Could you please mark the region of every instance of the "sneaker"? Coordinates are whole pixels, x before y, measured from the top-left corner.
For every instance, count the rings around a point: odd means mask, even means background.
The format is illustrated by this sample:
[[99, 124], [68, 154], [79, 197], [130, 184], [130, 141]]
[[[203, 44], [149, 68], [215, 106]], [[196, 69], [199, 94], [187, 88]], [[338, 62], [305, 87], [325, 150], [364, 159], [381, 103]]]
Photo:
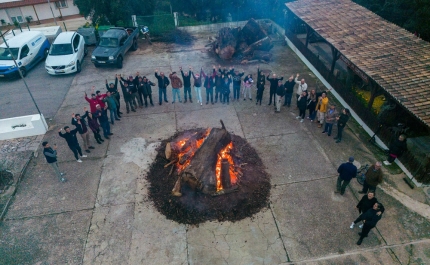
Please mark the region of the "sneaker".
[[176, 101], [172, 101], [172, 104], [176, 103], [174, 102]]
[[210, 103], [207, 101], [206, 104], [207, 105]]
[[301, 116], [296, 116], [296, 119], [299, 119], [300, 117]]
[[82, 163], [82, 160], [80, 159], [78, 159], [77, 162]]
[[65, 178], [61, 178], [61, 182], [63, 182], [63, 183], [67, 181]]
[[350, 229], [353, 229], [355, 224], [354, 223], [353, 221], [350, 226]]
[[362, 243], [362, 239], [359, 239], [356, 244], [359, 245], [363, 244]]
[[88, 156], [86, 155], [82, 155], [83, 158], [86, 158]]
[[90, 150], [86, 149], [88, 150], [85, 150], [85, 152], [90, 153]]
[[301, 119], [300, 122], [303, 123], [304, 119]]
[[63, 176], [67, 174], [66, 173], [60, 173], [62, 177]]
[[391, 165], [391, 163], [387, 161], [383, 161], [384, 165]]
[[202, 105], [202, 103], [200, 102], [201, 107]]
[[360, 229], [363, 228], [363, 224], [360, 224], [359, 227]]
[[322, 134], [326, 133], [326, 131], [323, 131]]
[[340, 143], [341, 141], [339, 138], [338, 141], [337, 139], [335, 143]]

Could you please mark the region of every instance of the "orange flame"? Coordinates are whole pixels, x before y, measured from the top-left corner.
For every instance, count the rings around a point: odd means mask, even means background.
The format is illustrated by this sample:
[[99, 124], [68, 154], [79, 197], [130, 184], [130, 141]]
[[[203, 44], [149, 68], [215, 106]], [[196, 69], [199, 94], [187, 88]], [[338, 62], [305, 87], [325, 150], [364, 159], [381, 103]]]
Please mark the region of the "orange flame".
[[219, 191], [223, 189], [221, 181], [221, 164], [223, 159], [227, 159], [229, 163], [230, 166], [229, 171], [232, 185], [236, 184], [237, 180], [237, 176], [235, 172], [234, 166], [234, 162], [230, 152], [233, 148], [233, 143], [231, 142], [223, 149], [222, 149], [218, 155], [218, 157], [215, 170], [216, 176], [216, 181], [217, 191]]
[[[178, 154], [178, 158], [177, 167], [178, 172], [182, 171], [190, 164], [193, 157], [195, 153], [200, 147], [206, 139], [209, 134], [210, 134], [211, 128], [208, 128], [202, 138], [197, 140], [196, 141], [195, 143], [191, 143], [186, 149], [181, 151], [182, 152]], [[181, 148], [188, 142], [190, 138], [179, 140], [176, 144]], [[190, 154], [182, 164], [180, 162], [184, 156], [184, 155], [188, 154], [190, 150], [192, 150], [193, 148], [194, 152]]]

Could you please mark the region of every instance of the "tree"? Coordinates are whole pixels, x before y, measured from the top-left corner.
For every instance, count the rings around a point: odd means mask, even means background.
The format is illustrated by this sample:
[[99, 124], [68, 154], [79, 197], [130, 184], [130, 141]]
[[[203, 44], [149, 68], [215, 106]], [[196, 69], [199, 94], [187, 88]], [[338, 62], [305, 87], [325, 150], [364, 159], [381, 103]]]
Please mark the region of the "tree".
[[135, 0], [75, 0], [75, 4], [77, 5], [79, 9], [81, 14], [85, 16], [90, 16], [93, 22], [99, 21], [99, 24], [108, 24], [115, 25], [121, 21], [126, 24], [130, 23], [131, 19], [131, 15], [136, 15], [140, 16], [151, 15], [153, 14], [155, 8], [156, 0], [147, 0], [143, 1]]

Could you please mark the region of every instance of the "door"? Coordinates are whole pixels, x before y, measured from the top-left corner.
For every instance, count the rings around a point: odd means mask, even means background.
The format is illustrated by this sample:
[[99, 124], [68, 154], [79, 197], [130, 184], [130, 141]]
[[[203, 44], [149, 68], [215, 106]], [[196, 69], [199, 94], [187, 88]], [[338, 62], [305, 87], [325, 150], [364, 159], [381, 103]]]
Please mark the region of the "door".
[[19, 23], [23, 23], [24, 21], [22, 13], [20, 8], [8, 8], [10, 9], [6, 9], [6, 11], [10, 19], [13, 23], [16, 21]]
[[29, 49], [28, 45], [24, 45], [21, 49], [21, 51], [19, 57], [21, 64], [20, 66], [25, 66], [27, 70], [28, 69], [31, 68], [36, 54], [33, 51]]
[[75, 53], [77, 53], [76, 59], [82, 62], [83, 54], [84, 50], [81, 44], [82, 43], [82, 39], [79, 34], [75, 34], [74, 38], [73, 39], [73, 48]]

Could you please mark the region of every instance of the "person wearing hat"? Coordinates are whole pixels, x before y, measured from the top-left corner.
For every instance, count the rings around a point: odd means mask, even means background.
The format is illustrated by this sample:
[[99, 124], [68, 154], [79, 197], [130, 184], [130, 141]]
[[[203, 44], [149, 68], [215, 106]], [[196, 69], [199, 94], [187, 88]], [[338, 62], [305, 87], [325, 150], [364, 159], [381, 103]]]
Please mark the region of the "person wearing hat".
[[166, 91], [167, 91], [167, 87], [170, 83], [168, 79], [164, 74], [164, 72], [160, 72], [160, 74], [158, 74], [158, 67], [155, 71], [155, 77], [156, 77], [158, 81], [159, 93], [159, 105], [162, 105], [163, 94], [164, 96], [164, 100], [167, 104], [168, 103]]
[[384, 208], [382, 204], [378, 202], [374, 204], [372, 208], [368, 210], [363, 214], [358, 217], [354, 222], [363, 221], [363, 224], [362, 231], [358, 233], [360, 237], [358, 241], [357, 240], [357, 245], [361, 245], [364, 238], [367, 237], [371, 229], [373, 229], [382, 217], [382, 213], [384, 212]]
[[62, 182], [66, 182], [66, 180], [63, 176], [66, 174], [61, 172], [58, 166], [57, 159], [57, 147], [55, 143], [53, 147], [51, 147], [47, 141], [45, 141], [41, 144], [44, 148], [43, 153], [46, 159], [48, 164], [51, 165], [57, 175], [58, 179]]
[[65, 139], [70, 149], [73, 153], [77, 162], [81, 163], [83, 161], [78, 157], [80, 156], [84, 158], [88, 156], [87, 155], [83, 155], [82, 152], [81, 148], [77, 139], [76, 134], [78, 132], [78, 128], [73, 129], [75, 130], [70, 130], [69, 126], [65, 126], [64, 129], [65, 133], [62, 133], [63, 129], [64, 128], [60, 128], [58, 132], [59, 136]]
[[352, 178], [355, 178], [357, 174], [357, 167], [353, 164], [354, 160], [354, 157], [350, 156], [347, 162], [340, 165], [337, 171], [339, 174], [337, 181], [337, 188], [335, 192], [336, 193], [340, 193], [342, 196], [344, 193], [346, 188], [350, 182]]
[[173, 72], [169, 74], [169, 76], [172, 88], [172, 98], [173, 96], [172, 104], [175, 103], [176, 99], [176, 95], [177, 96], [180, 103], [183, 101], [181, 101], [180, 92], [180, 88], [182, 88], [183, 84], [181, 79], [177, 76], [176, 72]]

